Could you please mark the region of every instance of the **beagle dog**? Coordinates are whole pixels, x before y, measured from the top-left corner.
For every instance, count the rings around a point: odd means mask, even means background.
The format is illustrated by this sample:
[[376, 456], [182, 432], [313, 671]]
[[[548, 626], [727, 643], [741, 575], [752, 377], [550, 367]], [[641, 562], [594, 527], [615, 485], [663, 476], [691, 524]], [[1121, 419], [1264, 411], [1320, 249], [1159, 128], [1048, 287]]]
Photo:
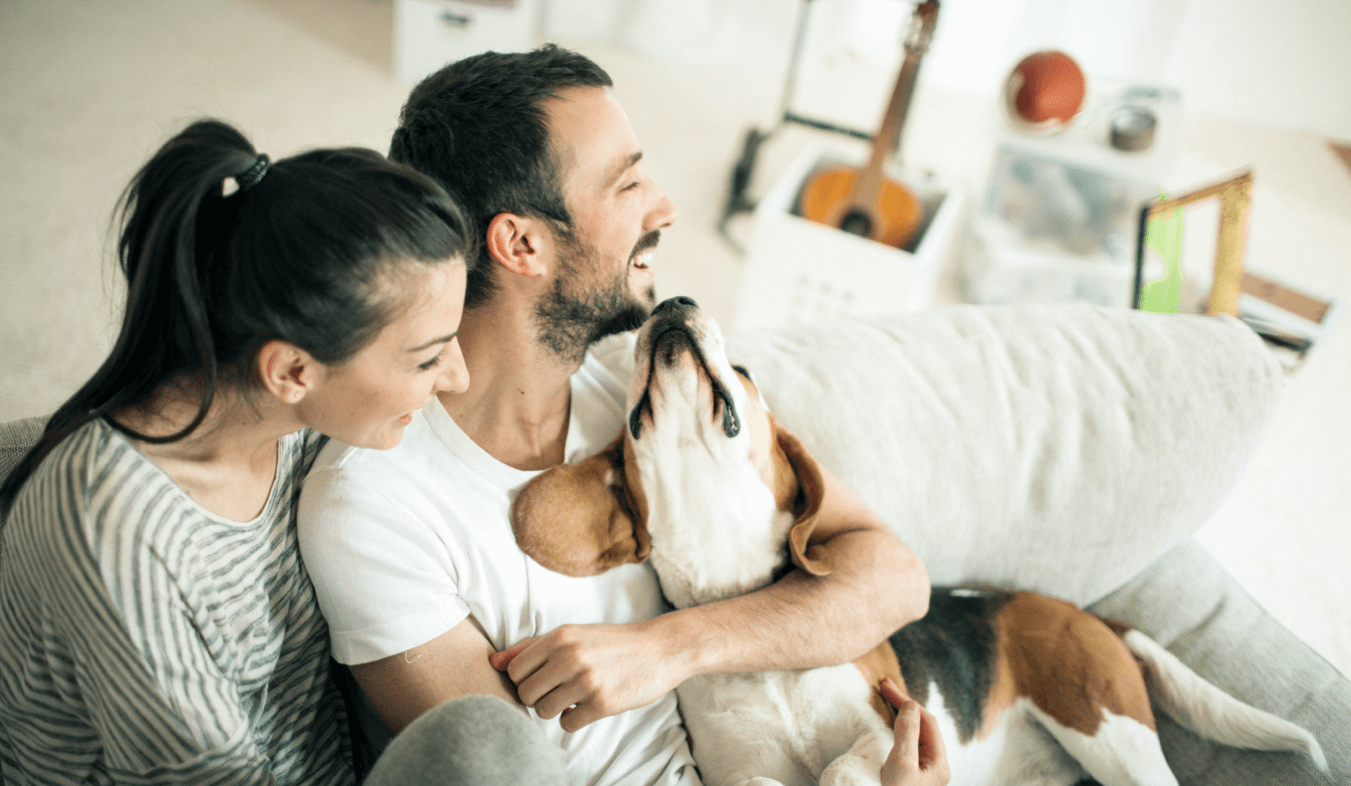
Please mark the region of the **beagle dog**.
[[[1090, 777], [1103, 784], [1176, 784], [1159, 744], [1149, 697], [1184, 726], [1224, 744], [1267, 750], [1304, 751], [1326, 770], [1322, 750], [1308, 731], [1236, 700], [1205, 681], [1146, 635], [1040, 594], [982, 588], [934, 589], [929, 612], [858, 662], [798, 671], [714, 675], [689, 679], [678, 688], [678, 700], [705, 784], [876, 784], [893, 740], [891, 711], [875, 686], [887, 675], [938, 718], [955, 783], [1070, 786]], [[552, 468], [526, 485], [512, 504], [513, 527], [520, 547], [543, 566], [572, 576], [593, 575], [620, 564], [651, 559], [667, 599], [678, 609], [759, 590], [793, 566], [819, 577], [831, 571], [830, 552], [811, 540], [824, 489], [819, 466], [798, 439], [775, 422], [749, 375], [728, 363], [720, 330], [689, 298], [674, 298], [659, 304], [639, 334], [625, 432], [603, 452], [579, 463]]]

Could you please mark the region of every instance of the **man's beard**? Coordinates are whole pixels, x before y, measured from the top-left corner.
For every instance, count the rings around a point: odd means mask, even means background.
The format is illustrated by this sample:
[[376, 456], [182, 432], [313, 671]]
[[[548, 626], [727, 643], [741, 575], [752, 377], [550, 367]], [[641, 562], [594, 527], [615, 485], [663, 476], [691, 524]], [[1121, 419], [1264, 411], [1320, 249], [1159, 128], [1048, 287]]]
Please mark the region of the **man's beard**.
[[[655, 292], [653, 287], [639, 297], [630, 292], [628, 281], [629, 265], [594, 291], [576, 293], [588, 271], [597, 269], [602, 265], [594, 252], [572, 237], [562, 235], [560, 239], [561, 273], [549, 294], [538, 303], [535, 310], [535, 323], [540, 342], [566, 363], [580, 363], [588, 347], [602, 338], [640, 328], [655, 305]], [[660, 232], [654, 230], [644, 235], [635, 246], [628, 259], [657, 244]]]

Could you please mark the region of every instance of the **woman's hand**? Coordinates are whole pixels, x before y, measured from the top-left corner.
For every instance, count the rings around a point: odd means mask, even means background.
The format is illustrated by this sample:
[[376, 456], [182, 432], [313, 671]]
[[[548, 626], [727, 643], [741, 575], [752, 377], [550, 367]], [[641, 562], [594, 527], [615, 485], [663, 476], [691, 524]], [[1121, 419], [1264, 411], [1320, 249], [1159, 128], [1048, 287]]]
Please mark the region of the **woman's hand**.
[[894, 726], [895, 743], [881, 770], [881, 786], [944, 786], [949, 782], [951, 775], [943, 741], [934, 716], [916, 702], [903, 694], [891, 679], [881, 681], [880, 688], [883, 697], [898, 709]]

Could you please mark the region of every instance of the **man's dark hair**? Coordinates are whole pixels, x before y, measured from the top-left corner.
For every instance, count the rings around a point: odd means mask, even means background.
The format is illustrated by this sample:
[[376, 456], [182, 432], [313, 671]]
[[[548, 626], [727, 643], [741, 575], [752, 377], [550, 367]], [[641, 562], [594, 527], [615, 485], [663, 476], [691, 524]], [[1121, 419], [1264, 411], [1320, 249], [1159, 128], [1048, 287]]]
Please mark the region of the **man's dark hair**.
[[466, 291], [466, 309], [483, 303], [492, 292], [493, 281], [484, 241], [489, 222], [503, 212], [547, 220], [565, 234], [573, 226], [561, 190], [559, 166], [551, 149], [544, 102], [568, 87], [611, 87], [610, 76], [586, 56], [549, 44], [528, 53], [483, 53], [450, 64], [421, 81], [409, 96], [391, 141], [390, 158], [432, 176], [463, 207], [475, 245], [471, 253], [477, 263], [470, 268]]

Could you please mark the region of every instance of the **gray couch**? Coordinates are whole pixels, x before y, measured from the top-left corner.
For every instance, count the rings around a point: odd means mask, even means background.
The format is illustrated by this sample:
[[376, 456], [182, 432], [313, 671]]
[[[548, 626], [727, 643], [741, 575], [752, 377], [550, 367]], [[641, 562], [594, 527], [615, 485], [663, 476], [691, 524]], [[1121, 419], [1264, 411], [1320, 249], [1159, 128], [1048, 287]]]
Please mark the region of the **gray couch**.
[[[1325, 749], [1332, 773], [1320, 773], [1303, 754], [1242, 752], [1202, 740], [1160, 715], [1164, 752], [1183, 785], [1351, 784], [1351, 682], [1252, 602], [1191, 537], [1239, 477], [1277, 404], [1283, 382], [1280, 369], [1251, 331], [1230, 318], [1156, 315], [1075, 306], [953, 307], [921, 314], [883, 316], [729, 335], [730, 357], [752, 369], [776, 417], [799, 434], [814, 454], [882, 515], [923, 558], [936, 584], [978, 582], [1038, 590], [1066, 598], [1150, 634], [1204, 677], [1249, 703], [1309, 728]], [[17, 449], [36, 437], [35, 420], [0, 426], [0, 475]]]

